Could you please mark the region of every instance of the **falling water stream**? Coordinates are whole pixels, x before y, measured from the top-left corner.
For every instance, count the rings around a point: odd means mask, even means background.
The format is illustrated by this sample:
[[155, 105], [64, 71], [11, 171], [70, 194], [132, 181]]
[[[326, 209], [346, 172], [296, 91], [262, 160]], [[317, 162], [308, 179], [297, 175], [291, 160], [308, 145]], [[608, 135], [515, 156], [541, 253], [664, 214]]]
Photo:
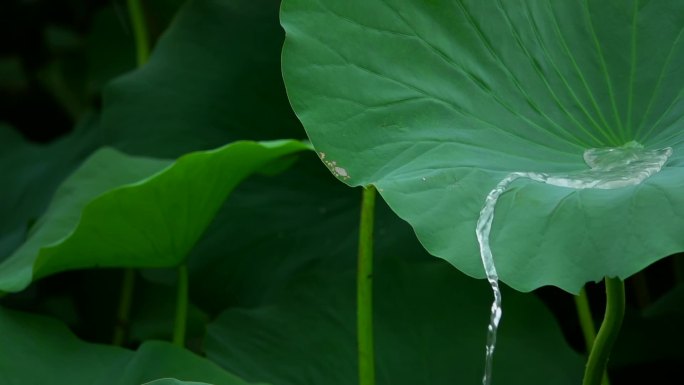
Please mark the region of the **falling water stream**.
[[497, 330], [502, 314], [499, 280], [490, 245], [490, 235], [492, 222], [494, 218], [494, 209], [499, 198], [516, 179], [523, 178], [556, 186], [577, 189], [614, 189], [629, 186], [637, 185], [652, 175], [660, 171], [672, 153], [672, 148], [667, 148], [656, 150], [648, 150], [636, 142], [632, 141], [621, 147], [589, 149], [584, 152], [584, 160], [590, 169], [580, 171], [560, 174], [529, 172], [514, 172], [507, 175], [487, 196], [476, 225], [476, 233], [480, 249], [480, 253], [486, 274], [494, 295], [494, 299], [491, 309], [490, 321], [487, 332], [485, 372], [483, 378], [483, 385], [491, 385], [493, 355], [496, 344]]

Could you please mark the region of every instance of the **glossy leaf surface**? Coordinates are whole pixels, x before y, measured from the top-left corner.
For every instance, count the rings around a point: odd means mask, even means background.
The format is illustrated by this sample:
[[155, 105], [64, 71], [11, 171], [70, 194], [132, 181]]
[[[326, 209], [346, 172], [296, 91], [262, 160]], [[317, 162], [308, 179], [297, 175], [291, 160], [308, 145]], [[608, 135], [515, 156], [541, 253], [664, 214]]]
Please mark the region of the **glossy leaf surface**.
[[283, 57], [283, 72], [291, 102], [322, 159], [335, 175], [352, 186], [375, 184], [394, 211], [413, 226], [425, 248], [473, 277], [483, 277], [474, 228], [486, 194], [511, 171], [559, 172], [588, 169], [581, 156], [589, 148], [619, 146], [634, 139], [650, 149], [673, 147], [674, 153], [663, 170], [640, 185], [613, 190], [574, 190], [525, 181], [518, 182], [499, 200], [492, 232], [492, 246], [501, 279], [516, 289], [525, 291], [552, 284], [574, 293], [586, 282], [608, 276], [628, 277], [656, 260], [684, 249], [684, 170], [684, 132], [681, 128], [684, 51], [684, 10], [679, 1], [599, 1], [553, 2], [489, 0], [381, 1], [285, 0], [280, 18], [287, 34]]
[[35, 227], [28, 241], [0, 265], [0, 290], [17, 291], [26, 287], [32, 280], [64, 270], [92, 267], [164, 267], [177, 265], [185, 258], [234, 187], [249, 174], [261, 170], [279, 169], [292, 163], [282, 157], [308, 148], [306, 144], [294, 141], [256, 142], [234, 142], [216, 150], [191, 153], [174, 162], [155, 159], [131, 157], [110, 149], [100, 150], [64, 183], [56, 194], [51, 207]]

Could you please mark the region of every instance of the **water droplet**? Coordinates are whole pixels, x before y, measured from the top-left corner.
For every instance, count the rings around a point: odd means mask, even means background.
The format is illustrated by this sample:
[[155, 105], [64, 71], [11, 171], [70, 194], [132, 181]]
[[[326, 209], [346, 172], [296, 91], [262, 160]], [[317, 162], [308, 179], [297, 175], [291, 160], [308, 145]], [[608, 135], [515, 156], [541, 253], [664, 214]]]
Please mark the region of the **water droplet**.
[[[336, 166], [334, 169], [335, 173], [342, 177], [349, 177], [347, 170], [341, 167]], [[334, 161], [333, 164], [335, 164]]]
[[615, 189], [639, 184], [649, 177], [660, 171], [672, 153], [672, 148], [648, 150], [636, 142], [630, 142], [621, 147], [589, 149], [584, 152], [584, 159], [590, 169], [562, 174], [553, 174], [529, 172], [514, 172], [507, 175], [487, 196], [476, 225], [476, 234], [480, 249], [480, 254], [487, 278], [491, 286], [494, 296], [487, 333], [485, 370], [482, 384], [487, 385], [491, 384], [493, 355], [496, 344], [497, 331], [502, 314], [501, 301], [501, 294], [498, 282], [498, 275], [489, 241], [495, 207], [499, 198], [515, 180], [523, 178], [556, 186], [577, 189]]

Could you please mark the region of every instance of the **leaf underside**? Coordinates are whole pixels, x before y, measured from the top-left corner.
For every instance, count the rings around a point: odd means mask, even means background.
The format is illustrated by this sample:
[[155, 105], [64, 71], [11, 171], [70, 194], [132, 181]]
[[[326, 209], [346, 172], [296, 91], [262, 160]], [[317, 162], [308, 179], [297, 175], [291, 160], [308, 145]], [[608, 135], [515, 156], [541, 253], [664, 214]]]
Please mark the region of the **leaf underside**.
[[61, 271], [97, 267], [172, 267], [182, 262], [208, 226], [232, 190], [244, 179], [252, 173], [263, 170], [272, 171], [292, 163], [285, 156], [309, 149], [308, 145], [297, 141], [282, 140], [269, 142], [238, 141], [215, 150], [197, 152], [186, 155], [174, 162], [150, 158], [134, 157], [106, 148], [98, 151], [61, 185], [44, 216], [37, 222], [25, 243], [0, 265], [0, 291], [21, 291], [34, 280]]

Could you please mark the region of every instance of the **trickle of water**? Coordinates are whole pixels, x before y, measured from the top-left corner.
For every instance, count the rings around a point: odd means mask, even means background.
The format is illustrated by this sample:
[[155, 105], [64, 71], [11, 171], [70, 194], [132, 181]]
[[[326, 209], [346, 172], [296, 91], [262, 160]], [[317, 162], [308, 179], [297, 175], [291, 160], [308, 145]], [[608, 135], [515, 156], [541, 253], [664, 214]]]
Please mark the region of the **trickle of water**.
[[577, 189], [614, 189], [639, 184], [652, 175], [660, 171], [672, 153], [672, 148], [648, 150], [636, 142], [632, 141], [620, 147], [588, 149], [584, 153], [584, 159], [589, 168], [584, 170], [562, 174], [527, 172], [514, 172], [507, 175], [487, 196], [476, 226], [476, 234], [480, 249], [480, 253], [486, 274], [494, 295], [494, 300], [492, 304], [490, 320], [487, 331], [485, 371], [483, 378], [483, 385], [491, 385], [493, 355], [496, 345], [497, 331], [502, 316], [501, 295], [498, 276], [489, 240], [495, 207], [499, 198], [515, 180], [523, 178], [556, 186]]

